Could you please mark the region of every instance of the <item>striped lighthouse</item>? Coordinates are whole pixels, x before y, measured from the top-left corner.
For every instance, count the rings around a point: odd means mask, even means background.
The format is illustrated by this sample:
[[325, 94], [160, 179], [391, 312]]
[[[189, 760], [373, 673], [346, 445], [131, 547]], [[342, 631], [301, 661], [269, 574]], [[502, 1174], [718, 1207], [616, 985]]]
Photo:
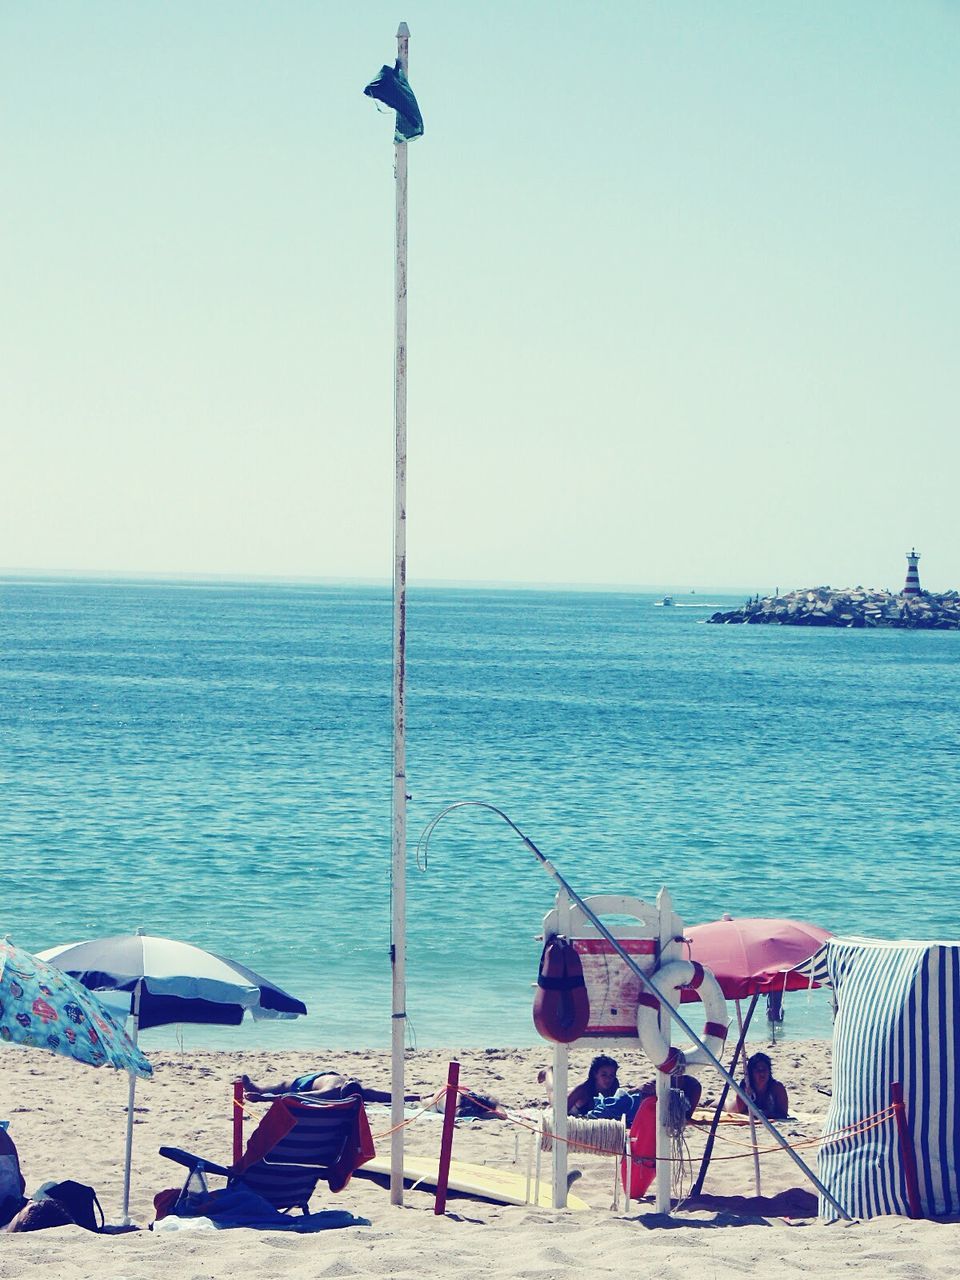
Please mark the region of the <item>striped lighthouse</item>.
[[905, 583], [901, 594], [907, 597], [918, 596], [921, 591], [917, 565], [921, 555], [914, 550], [906, 553], [907, 569]]

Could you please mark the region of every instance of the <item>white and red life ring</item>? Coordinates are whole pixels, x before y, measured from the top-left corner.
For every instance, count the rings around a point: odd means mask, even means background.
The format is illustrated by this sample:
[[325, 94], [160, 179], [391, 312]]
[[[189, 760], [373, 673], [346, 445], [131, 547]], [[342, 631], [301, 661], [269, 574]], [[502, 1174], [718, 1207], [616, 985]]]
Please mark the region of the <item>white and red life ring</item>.
[[[726, 1000], [713, 973], [695, 961], [675, 959], [652, 973], [651, 978], [666, 1000], [673, 1005], [679, 1005], [679, 992], [685, 988], [696, 990], [703, 1003], [705, 1018], [701, 1038], [715, 1058], [722, 1052], [728, 1029]], [[700, 1047], [683, 1053], [671, 1045], [659, 1024], [660, 1001], [651, 993], [645, 990], [639, 994], [637, 1014], [637, 1030], [640, 1046], [658, 1069], [666, 1074], [673, 1074], [682, 1060], [689, 1065], [706, 1065], [710, 1060]]]

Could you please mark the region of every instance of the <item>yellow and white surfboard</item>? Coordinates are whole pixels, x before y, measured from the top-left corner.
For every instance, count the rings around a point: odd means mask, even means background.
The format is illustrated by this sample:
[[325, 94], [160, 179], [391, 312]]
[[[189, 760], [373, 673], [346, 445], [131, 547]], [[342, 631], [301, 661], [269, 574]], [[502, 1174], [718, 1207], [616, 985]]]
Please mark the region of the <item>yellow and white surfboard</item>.
[[[477, 1165], [453, 1160], [450, 1165], [448, 1188], [452, 1192], [509, 1205], [522, 1205], [529, 1203], [548, 1208], [552, 1207], [552, 1186], [541, 1180], [538, 1184], [531, 1178], [529, 1200], [527, 1196], [527, 1179], [525, 1174], [484, 1165]], [[435, 1187], [437, 1182], [439, 1159], [435, 1158], [406, 1156], [404, 1162], [404, 1181], [414, 1188], [422, 1186]], [[354, 1176], [372, 1175], [379, 1178], [390, 1175], [390, 1157], [374, 1157], [355, 1172]], [[590, 1206], [574, 1195], [568, 1193], [567, 1208], [573, 1211], [587, 1211]]]

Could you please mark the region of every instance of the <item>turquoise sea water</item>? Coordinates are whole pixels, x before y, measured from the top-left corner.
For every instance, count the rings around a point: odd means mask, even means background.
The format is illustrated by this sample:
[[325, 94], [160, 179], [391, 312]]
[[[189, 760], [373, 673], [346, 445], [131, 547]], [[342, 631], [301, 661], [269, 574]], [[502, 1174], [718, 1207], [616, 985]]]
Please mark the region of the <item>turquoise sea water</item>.
[[[412, 861], [417, 834], [442, 807], [457, 799], [484, 798], [506, 810], [580, 892], [622, 892], [650, 898], [666, 883], [687, 923], [733, 914], [792, 916], [839, 931], [918, 937], [959, 937], [960, 634], [704, 626], [704, 607], [657, 608], [651, 595], [477, 590], [413, 590], [409, 610], [409, 1013], [417, 1044], [454, 1046], [536, 1043], [529, 1010], [539, 948], [534, 940], [555, 888], [510, 830], [492, 815], [463, 810], [443, 821], [433, 840], [426, 875]], [[389, 1043], [391, 605], [385, 588], [6, 580], [0, 590], [0, 725], [2, 890], [0, 928], [29, 949], [136, 928], [186, 938], [243, 961], [305, 1000], [311, 1015], [298, 1021], [184, 1030], [186, 1043], [201, 1046], [381, 1046]], [[787, 1004], [794, 1036], [828, 1031], [826, 1001], [800, 994]], [[145, 1045], [173, 1042], [172, 1029], [146, 1034]]]

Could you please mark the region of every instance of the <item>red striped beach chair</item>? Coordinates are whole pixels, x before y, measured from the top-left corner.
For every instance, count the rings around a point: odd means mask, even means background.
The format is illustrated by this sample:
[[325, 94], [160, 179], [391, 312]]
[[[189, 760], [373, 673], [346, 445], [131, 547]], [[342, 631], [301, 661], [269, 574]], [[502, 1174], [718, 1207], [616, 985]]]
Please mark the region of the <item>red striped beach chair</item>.
[[[214, 1174], [228, 1178], [227, 1186], [243, 1185], [280, 1211], [298, 1208], [306, 1214], [308, 1203], [319, 1181], [325, 1181], [334, 1193], [343, 1190], [354, 1171], [376, 1155], [362, 1100], [358, 1095], [335, 1101], [313, 1101], [292, 1097], [279, 1097], [274, 1101], [251, 1136], [242, 1158], [229, 1168], [175, 1147], [160, 1147], [160, 1155], [188, 1167], [188, 1176], [179, 1196], [183, 1197], [195, 1175]], [[173, 1204], [166, 1212], [178, 1212]]]

